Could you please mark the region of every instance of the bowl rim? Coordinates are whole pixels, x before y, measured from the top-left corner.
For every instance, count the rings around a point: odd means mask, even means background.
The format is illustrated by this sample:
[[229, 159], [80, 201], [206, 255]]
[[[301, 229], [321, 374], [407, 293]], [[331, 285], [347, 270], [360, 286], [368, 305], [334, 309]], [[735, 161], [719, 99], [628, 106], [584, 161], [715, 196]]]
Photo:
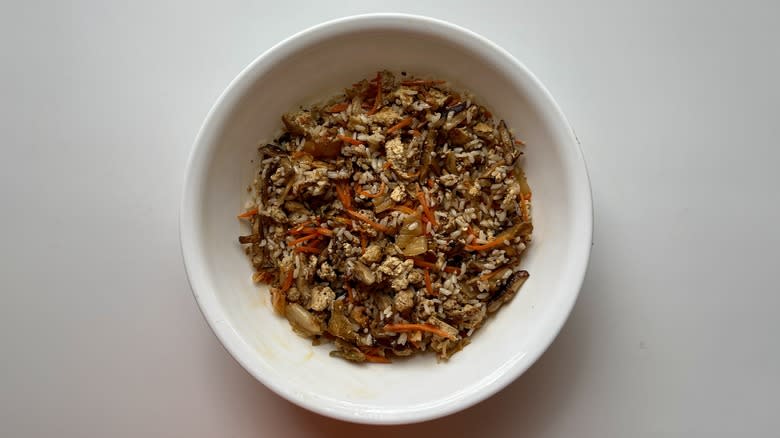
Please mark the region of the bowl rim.
[[[265, 386], [288, 401], [316, 413], [341, 420], [370, 424], [406, 424], [430, 420], [452, 414], [477, 404], [498, 392], [525, 372], [549, 348], [570, 315], [582, 287], [589, 260], [593, 234], [593, 207], [591, 183], [579, 140], [560, 107], [546, 88], [528, 68], [507, 51], [483, 36], [458, 25], [432, 17], [402, 13], [373, 13], [346, 16], [321, 23], [298, 32], [282, 40], [257, 57], [233, 79], [213, 104], [199, 129], [186, 165], [182, 198], [179, 210], [179, 239], [187, 280], [200, 310], [212, 330], [223, 346], [240, 365]], [[448, 39], [458, 36], [476, 41], [505, 60], [539, 92], [542, 101], [552, 113], [561, 132], [565, 131], [571, 146], [568, 152], [573, 155], [581, 174], [578, 179], [581, 189], [576, 195], [580, 202], [583, 223], [578, 224], [578, 236], [571, 261], [566, 289], [572, 290], [565, 305], [552, 321], [553, 330], [549, 330], [521, 360], [516, 360], [495, 379], [455, 400], [417, 410], [399, 410], [365, 413], [354, 407], [325, 406], [317, 399], [306, 397], [288, 387], [282, 382], [269, 378], [251, 363], [252, 357], [240, 348], [244, 342], [231, 324], [212, 290], [204, 290], [204, 280], [199, 267], [205, 265], [198, 255], [204, 252], [197, 239], [201, 227], [192, 213], [199, 210], [202, 205], [198, 195], [202, 190], [206, 164], [207, 140], [213, 129], [225, 120], [224, 109], [237, 102], [254, 81], [253, 74], [265, 64], [280, 59], [320, 38], [342, 33], [369, 29], [377, 24], [390, 25], [395, 27], [432, 30], [441, 37]]]

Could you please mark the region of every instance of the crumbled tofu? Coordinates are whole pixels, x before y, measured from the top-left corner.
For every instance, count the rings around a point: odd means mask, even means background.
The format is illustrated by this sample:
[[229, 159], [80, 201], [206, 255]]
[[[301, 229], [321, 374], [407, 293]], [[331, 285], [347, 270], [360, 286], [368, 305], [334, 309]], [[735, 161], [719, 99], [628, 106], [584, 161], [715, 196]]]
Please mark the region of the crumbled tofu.
[[362, 256], [361, 259], [365, 261], [370, 263], [377, 262], [382, 258], [382, 250], [380, 246], [375, 244], [370, 244], [367, 248], [365, 252]]
[[318, 276], [324, 280], [329, 281], [335, 281], [337, 276], [331, 265], [325, 260], [320, 266], [317, 272]]
[[406, 191], [404, 189], [401, 185], [397, 185], [393, 190], [390, 196], [392, 200], [396, 202], [400, 202], [403, 200], [406, 195]]
[[385, 258], [381, 265], [379, 266], [378, 270], [383, 273], [389, 276], [395, 275], [395, 271], [397, 267], [401, 264], [401, 260], [399, 258], [392, 256], [388, 256], [390, 257]]
[[423, 274], [418, 270], [415, 269], [410, 272], [409, 271], [408, 277], [407, 277], [410, 284], [419, 284], [423, 282], [424, 280]]
[[409, 280], [408, 273], [412, 270], [413, 266], [413, 260], [405, 260], [397, 265], [393, 271], [393, 277], [391, 281], [391, 288], [397, 291], [403, 290], [407, 288], [409, 284]]
[[414, 293], [410, 290], [402, 290], [395, 295], [394, 302], [394, 306], [397, 311], [402, 313], [407, 311], [411, 309], [414, 305]]
[[400, 138], [401, 137], [396, 137], [385, 143], [385, 150], [387, 158], [395, 169], [404, 170], [407, 166], [407, 159], [406, 148]]
[[448, 96], [440, 91], [432, 88], [432, 89], [428, 90], [427, 96], [424, 100], [435, 110], [442, 106], [448, 98]]
[[326, 286], [317, 286], [312, 288], [312, 292], [311, 299], [309, 305], [309, 309], [316, 311], [322, 311], [326, 309], [335, 298], [335, 293], [330, 287]]
[[371, 116], [371, 120], [375, 123], [382, 125], [387, 126], [394, 124], [400, 117], [400, 113], [392, 107], [386, 107]]
[[282, 114], [282, 120], [287, 130], [296, 135], [304, 135], [308, 129], [313, 125], [313, 121], [310, 112], [301, 110], [288, 113]]

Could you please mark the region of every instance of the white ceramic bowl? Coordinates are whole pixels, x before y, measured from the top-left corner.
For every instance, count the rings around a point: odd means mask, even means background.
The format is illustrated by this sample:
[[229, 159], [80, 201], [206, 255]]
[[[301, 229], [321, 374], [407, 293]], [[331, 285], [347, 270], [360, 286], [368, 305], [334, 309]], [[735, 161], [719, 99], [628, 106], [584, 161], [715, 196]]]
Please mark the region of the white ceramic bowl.
[[[511, 55], [483, 37], [457, 26], [429, 18], [395, 14], [379, 14], [345, 18], [322, 24], [288, 38], [252, 62], [227, 88], [208, 115], [197, 138], [187, 169], [180, 219], [182, 249], [187, 272], [197, 302], [216, 335], [239, 363], [267, 387], [294, 403], [324, 415], [355, 422], [393, 424], [426, 420], [459, 411], [492, 395], [523, 373], [548, 347], [561, 328], [576, 300], [587, 267], [592, 235], [592, 207], [589, 182], [582, 154], [570, 126], [544, 86]], [[444, 78], [471, 91], [527, 143], [526, 171], [533, 193], [534, 241], [523, 261], [531, 276], [519, 294], [476, 333], [472, 343], [446, 363], [439, 363], [429, 354], [387, 365], [357, 365], [329, 357], [330, 345], [312, 347], [310, 341], [293, 334], [286, 320], [272, 314], [266, 289], [251, 282], [251, 267], [236, 239], [244, 230], [236, 217], [246, 198], [245, 188], [251, 180], [257, 143], [270, 140], [280, 128], [280, 113], [336, 92], [382, 68]]]

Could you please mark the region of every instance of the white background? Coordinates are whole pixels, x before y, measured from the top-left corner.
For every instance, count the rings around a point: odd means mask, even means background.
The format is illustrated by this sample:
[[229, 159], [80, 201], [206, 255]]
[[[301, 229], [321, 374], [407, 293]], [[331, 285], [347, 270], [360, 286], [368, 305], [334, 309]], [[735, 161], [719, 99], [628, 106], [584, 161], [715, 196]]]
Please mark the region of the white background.
[[[780, 430], [780, 318], [780, 195], [780, 110], [780, 4], [776, 1], [638, 1], [370, 2], [152, 1], [1, 2], [0, 12], [0, 437], [220, 437], [293, 436], [357, 437], [510, 436], [541, 437], [772, 436]], [[558, 101], [578, 134], [589, 166], [595, 202], [595, 244], [584, 288], [568, 323], [546, 354], [524, 375], [500, 394], [462, 413], [428, 423], [394, 428], [353, 425], [310, 414], [278, 397], [258, 383], [226, 354], [200, 315], [186, 281], [178, 244], [178, 211], [185, 163], [199, 125], [221, 91], [246, 64], [284, 37], [325, 20], [353, 13], [395, 11], [430, 15], [468, 27], [506, 48], [540, 77]]]

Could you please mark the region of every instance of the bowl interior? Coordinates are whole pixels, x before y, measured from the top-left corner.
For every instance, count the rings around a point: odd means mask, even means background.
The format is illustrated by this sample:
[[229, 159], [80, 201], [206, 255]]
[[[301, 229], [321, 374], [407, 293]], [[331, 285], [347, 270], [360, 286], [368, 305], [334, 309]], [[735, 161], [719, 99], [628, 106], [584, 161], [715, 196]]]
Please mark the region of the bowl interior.
[[[460, 29], [431, 20], [378, 17], [317, 27], [277, 46], [246, 69], [221, 98], [202, 128], [190, 166], [182, 211], [182, 244], [191, 285], [204, 313], [221, 340], [242, 365], [271, 388], [295, 402], [321, 413], [354, 421], [394, 423], [432, 418], [468, 406], [500, 389], [527, 368], [552, 341], [569, 312], [579, 290], [590, 244], [590, 207], [589, 188], [582, 161], [571, 132], [551, 99], [533, 77], [498, 48]], [[234, 216], [242, 209], [255, 168], [252, 162], [259, 142], [270, 141], [281, 127], [280, 113], [338, 92], [359, 79], [371, 76], [379, 68], [446, 79], [474, 93], [497, 117], [504, 118], [518, 137], [527, 143], [525, 166], [533, 193], [534, 241], [524, 261], [531, 276], [519, 295], [476, 333], [471, 344], [446, 363], [437, 363], [433, 355], [424, 355], [386, 365], [357, 365], [328, 357], [329, 345], [313, 347], [308, 340], [295, 336], [285, 320], [273, 314], [266, 289], [251, 283], [251, 268], [236, 237], [246, 231]]]

